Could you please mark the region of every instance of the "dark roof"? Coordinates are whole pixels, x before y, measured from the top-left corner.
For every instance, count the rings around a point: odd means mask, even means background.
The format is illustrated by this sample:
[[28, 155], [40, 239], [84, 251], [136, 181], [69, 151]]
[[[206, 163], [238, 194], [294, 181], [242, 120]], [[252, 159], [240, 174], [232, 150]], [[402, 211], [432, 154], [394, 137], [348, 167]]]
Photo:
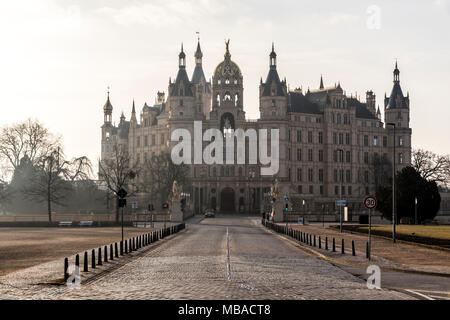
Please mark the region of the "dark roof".
[[329, 93], [340, 92], [342, 92], [342, 88], [339, 86], [337, 87], [330, 87], [322, 89], [314, 90], [307, 92], [306, 96], [311, 102], [316, 103], [322, 105], [326, 104], [329, 99]]
[[387, 106], [387, 108], [407, 108], [407, 104], [401, 88], [400, 83], [396, 81], [394, 84], [389, 100], [389, 102]]
[[347, 98], [347, 106], [350, 107], [355, 107], [355, 114], [356, 118], [371, 119], [379, 119], [367, 109], [367, 105], [365, 103], [361, 103], [360, 101], [355, 98], [351, 97], [352, 98]]
[[293, 92], [289, 92], [289, 110], [290, 112], [294, 112], [312, 114], [322, 114], [318, 105], [317, 104], [310, 101], [301, 93]]
[[182, 84], [184, 88], [183, 96], [193, 96], [193, 93], [191, 89], [191, 84], [188, 77], [187, 73], [184, 67], [180, 67], [177, 76], [175, 83], [172, 86], [170, 94], [173, 96], [179, 96], [179, 90], [181, 86]]
[[190, 81], [194, 84], [198, 84], [203, 79], [206, 84], [206, 79], [201, 65], [197, 65], [194, 70], [193, 76], [192, 77], [192, 81]]
[[262, 91], [262, 96], [271, 96], [271, 88], [273, 81], [276, 85], [276, 92], [275, 96], [284, 96], [283, 87], [283, 86], [281, 82], [277, 71], [275, 67], [271, 67], [267, 77], [266, 81], [263, 86], [264, 86], [263, 93]]

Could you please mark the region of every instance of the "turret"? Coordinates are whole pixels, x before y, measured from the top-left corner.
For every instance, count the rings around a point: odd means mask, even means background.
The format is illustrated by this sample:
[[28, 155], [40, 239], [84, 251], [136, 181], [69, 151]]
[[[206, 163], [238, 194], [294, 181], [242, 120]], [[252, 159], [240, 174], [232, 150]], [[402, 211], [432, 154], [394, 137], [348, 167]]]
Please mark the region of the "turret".
[[110, 94], [109, 89], [108, 87], [107, 100], [103, 108], [104, 110], [104, 123], [110, 125], [111, 125], [112, 121], [112, 117], [113, 107], [110, 101]]
[[388, 99], [385, 94], [385, 117], [386, 122], [391, 123], [396, 123], [397, 128], [409, 128], [410, 115], [409, 104], [409, 97], [404, 97], [400, 83], [400, 71], [398, 68], [398, 64], [396, 61], [395, 68], [393, 74], [393, 83], [394, 83], [390, 97]]
[[274, 45], [272, 43], [272, 50], [269, 56], [270, 58], [270, 68], [265, 82], [260, 82], [260, 113], [262, 119], [273, 118], [282, 118], [286, 116], [288, 99], [286, 80], [281, 81], [278, 74], [276, 60], [277, 55], [274, 49]]

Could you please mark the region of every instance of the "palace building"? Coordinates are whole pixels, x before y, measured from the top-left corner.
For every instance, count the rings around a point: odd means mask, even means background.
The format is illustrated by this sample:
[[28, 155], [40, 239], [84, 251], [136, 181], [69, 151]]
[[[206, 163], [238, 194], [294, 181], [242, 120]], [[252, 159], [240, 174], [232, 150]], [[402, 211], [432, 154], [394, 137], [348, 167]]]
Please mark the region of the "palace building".
[[[169, 152], [176, 143], [170, 141], [171, 132], [179, 128], [188, 129], [193, 136], [194, 121], [202, 121], [203, 130], [210, 128], [219, 128], [224, 131], [231, 129], [279, 129], [279, 172], [274, 176], [261, 176], [259, 164], [213, 164], [189, 164], [191, 186], [185, 191], [191, 195], [191, 206], [197, 214], [208, 208], [214, 208], [220, 212], [259, 213], [275, 178], [289, 197], [293, 211], [315, 214], [337, 213], [336, 200], [345, 199], [350, 213], [360, 213], [363, 209], [362, 199], [367, 195], [374, 194], [377, 184], [384, 182], [391, 177], [394, 158], [397, 171], [411, 162], [411, 139], [409, 93], [405, 96], [400, 85], [400, 72], [396, 63], [393, 75], [393, 86], [390, 96], [384, 97], [384, 122], [373, 91], [366, 91], [365, 103], [355, 96], [347, 96], [340, 83], [330, 87], [325, 86], [321, 76], [319, 88], [305, 92], [301, 89], [289, 90], [285, 79], [281, 80], [277, 70], [277, 55], [273, 46], [269, 56], [269, 68], [265, 82], [261, 78], [259, 94], [260, 119], [254, 120], [246, 119], [244, 95], [244, 80], [240, 67], [232, 60], [228, 40], [223, 61], [218, 64], [209, 83], [205, 76], [202, 66], [203, 55], [199, 40], [195, 54], [195, 67], [190, 78], [187, 71], [186, 56], [182, 47], [179, 56], [178, 72], [174, 81], [169, 80], [167, 94], [158, 92], [154, 106], [144, 105], [138, 112], [133, 101], [131, 119], [127, 120], [123, 113], [117, 126], [112, 123], [113, 106], [109, 96], [104, 107], [104, 123], [102, 127], [101, 159], [110, 158], [114, 143], [120, 145], [130, 153], [133, 162], [140, 164], [162, 152]], [[141, 193], [137, 198], [139, 202], [138, 208], [145, 210], [149, 203], [149, 196]], [[258, 146], [245, 146], [247, 151]]]

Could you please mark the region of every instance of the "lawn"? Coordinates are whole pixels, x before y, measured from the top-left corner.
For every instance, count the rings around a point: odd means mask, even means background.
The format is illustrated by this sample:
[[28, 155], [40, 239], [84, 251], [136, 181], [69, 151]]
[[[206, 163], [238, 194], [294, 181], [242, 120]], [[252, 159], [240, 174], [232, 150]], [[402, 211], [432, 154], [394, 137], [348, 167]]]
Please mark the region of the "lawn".
[[[0, 276], [21, 269], [57, 259], [61, 259], [67, 256], [102, 246], [121, 241], [121, 228], [117, 227], [109, 228], [0, 228]], [[153, 231], [153, 228], [141, 228], [125, 227], [125, 239]]]
[[[398, 235], [412, 236], [439, 239], [450, 240], [450, 226], [434, 226], [412, 225], [396, 225], [396, 231]], [[385, 225], [383, 226], [373, 226], [371, 230], [377, 231], [388, 232], [392, 234], [392, 225]], [[366, 231], [369, 228], [364, 226], [359, 228]]]

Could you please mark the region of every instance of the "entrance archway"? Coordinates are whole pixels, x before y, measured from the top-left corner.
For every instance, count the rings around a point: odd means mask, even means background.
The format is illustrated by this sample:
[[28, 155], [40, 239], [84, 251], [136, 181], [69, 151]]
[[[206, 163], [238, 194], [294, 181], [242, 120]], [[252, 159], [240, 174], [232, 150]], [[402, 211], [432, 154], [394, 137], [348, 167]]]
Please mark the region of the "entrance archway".
[[233, 189], [231, 188], [224, 188], [221, 193], [221, 204], [220, 208], [222, 212], [233, 213], [234, 213], [236, 209], [235, 204], [235, 193]]

